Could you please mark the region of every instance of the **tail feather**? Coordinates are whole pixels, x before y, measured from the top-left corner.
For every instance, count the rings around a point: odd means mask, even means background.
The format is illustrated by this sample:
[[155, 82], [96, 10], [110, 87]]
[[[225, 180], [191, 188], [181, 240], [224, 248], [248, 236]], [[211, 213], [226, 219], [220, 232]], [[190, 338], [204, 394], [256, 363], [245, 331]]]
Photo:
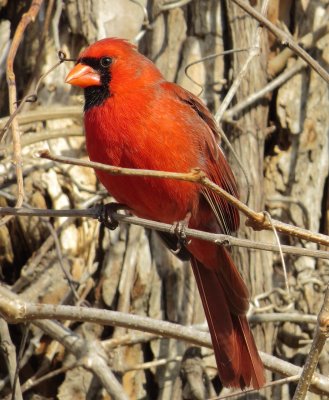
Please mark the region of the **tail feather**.
[[258, 389], [265, 384], [264, 367], [259, 355], [258, 351], [246, 317], [244, 316], [237, 316], [238, 323], [240, 326], [240, 330], [242, 334], [243, 338], [243, 343], [241, 347], [244, 349], [245, 354], [243, 354], [241, 358], [243, 363], [243, 359], [248, 359], [251, 365], [250, 372], [250, 382], [253, 387]]
[[[224, 289], [223, 285], [227, 285], [227, 281], [223, 283], [221, 269], [234, 271], [236, 268], [232, 260], [225, 249], [213, 245], [213, 249], [217, 254], [217, 264], [216, 269], [207, 267], [193, 256], [191, 262], [208, 323], [212, 339], [219, 375], [223, 385], [229, 387], [240, 387], [241, 389], [252, 386], [253, 388], [257, 389], [263, 386], [265, 382], [263, 365], [261, 361], [251, 332], [245, 315], [235, 313], [235, 308], [229, 300], [228, 296], [231, 290], [236, 296], [236, 289], [234, 281], [230, 281], [230, 287]], [[245, 291], [241, 294], [245, 296]]]
[[[203, 269], [209, 269], [216, 272], [216, 276], [221, 285], [221, 289], [225, 294], [225, 298], [231, 312], [231, 313], [239, 315], [244, 314], [249, 310], [249, 292], [239, 272], [233, 262], [228, 252], [224, 249], [210, 242], [202, 241], [194, 238], [188, 246], [188, 249], [193, 256], [203, 265]], [[200, 229], [198, 226], [196, 229]]]

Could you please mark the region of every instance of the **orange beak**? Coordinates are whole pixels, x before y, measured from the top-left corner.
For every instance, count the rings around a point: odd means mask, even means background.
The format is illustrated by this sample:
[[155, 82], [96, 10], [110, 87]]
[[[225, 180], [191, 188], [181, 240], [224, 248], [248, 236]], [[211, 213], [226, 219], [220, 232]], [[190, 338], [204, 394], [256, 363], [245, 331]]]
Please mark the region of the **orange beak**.
[[70, 71], [65, 80], [66, 83], [84, 88], [91, 86], [101, 86], [101, 78], [99, 73], [89, 66], [81, 64], [78, 64]]

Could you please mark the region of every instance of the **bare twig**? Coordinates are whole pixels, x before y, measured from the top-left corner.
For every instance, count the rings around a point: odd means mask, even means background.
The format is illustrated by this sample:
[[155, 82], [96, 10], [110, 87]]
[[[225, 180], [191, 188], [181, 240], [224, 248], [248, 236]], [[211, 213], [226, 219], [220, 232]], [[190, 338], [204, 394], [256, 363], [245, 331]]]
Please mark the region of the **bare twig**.
[[267, 388], [282, 385], [288, 384], [292, 382], [296, 382], [299, 378], [299, 375], [294, 375], [296, 376], [292, 376], [280, 379], [267, 383], [261, 389], [253, 390], [255, 389], [241, 391], [237, 391], [229, 394], [214, 398], [208, 399], [211, 400], [223, 400], [230, 399], [234, 398], [236, 400], [240, 396], [238, 395], [245, 397], [251, 394], [255, 393], [258, 398], [259, 394], [259, 390], [263, 390]]
[[16, 354], [16, 350], [14, 345], [12, 342], [9, 331], [7, 323], [4, 319], [0, 318], [0, 346], [4, 356], [6, 362], [10, 380], [11, 386], [16, 400], [23, 400], [19, 379], [17, 379], [15, 384], [15, 378], [17, 369]]
[[308, 65], [304, 62], [300, 60], [293, 66], [285, 71], [280, 75], [274, 79], [260, 90], [257, 92], [253, 93], [245, 99], [234, 106], [225, 112], [223, 118], [224, 121], [230, 121], [233, 117], [235, 115], [256, 102], [265, 96], [266, 94], [271, 92], [282, 85], [299, 72], [304, 69]]
[[[214, 234], [188, 228], [186, 228], [185, 232], [187, 236], [213, 242], [219, 245], [228, 246], [237, 246], [246, 248], [250, 248], [267, 251], [280, 252], [279, 246], [269, 243], [255, 241], [236, 237], [224, 234]], [[47, 209], [23, 208], [0, 207], [0, 215], [28, 216], [67, 217], [86, 217], [99, 219], [101, 215], [101, 211], [99, 207], [84, 209], [56, 210]], [[112, 217], [119, 222], [139, 225], [147, 228], [165, 232], [172, 233], [172, 225], [131, 216], [115, 213]], [[282, 252], [288, 254], [302, 256], [306, 256], [318, 258], [329, 259], [329, 252], [322, 250], [315, 250], [284, 245], [281, 245]], [[44, 243], [46, 251], [54, 244], [52, 236]], [[45, 252], [41, 250], [41, 255]], [[16, 284], [13, 286], [16, 288]]]
[[33, 387], [38, 385], [43, 382], [56, 376], [60, 374], [62, 374], [78, 366], [78, 365], [77, 361], [69, 365], [66, 365], [62, 367], [48, 373], [40, 377], [36, 378], [30, 378], [26, 381], [24, 383], [22, 386], [22, 391], [23, 393], [28, 390], [29, 390]]
[[[42, 53], [44, 49], [46, 40], [49, 34], [49, 28], [52, 15], [52, 11], [54, 7], [54, 0], [49, 0], [48, 2], [44, 19], [39, 41], [39, 46], [38, 51], [35, 58], [37, 61], [41, 60]], [[25, 93], [30, 93], [31, 88], [36, 80], [42, 80], [37, 78], [39, 74], [42, 67], [42, 62], [36, 62], [34, 69], [33, 74], [27, 86]], [[34, 94], [36, 95], [36, 89]], [[29, 98], [32, 95], [28, 95]], [[39, 86], [39, 83], [36, 85]]]
[[[38, 121], [44, 121], [49, 120], [66, 118], [75, 119], [81, 120], [82, 116], [82, 112], [81, 107], [73, 106], [68, 106], [66, 107], [53, 107], [50, 109], [45, 107], [41, 107], [36, 110], [32, 111], [25, 112], [17, 116], [18, 121], [20, 125], [24, 125], [32, 123]], [[7, 124], [10, 117], [6, 117], [4, 118], [0, 118], [0, 129], [4, 129], [5, 125]]]
[[[157, 178], [167, 178], [191, 182], [198, 183], [213, 191], [235, 207], [241, 212], [248, 217], [246, 224], [256, 230], [272, 230], [272, 226], [270, 222], [266, 220], [264, 213], [254, 211], [242, 202], [206, 177], [204, 173], [197, 168], [187, 173], [180, 173], [148, 170], [125, 168], [117, 167], [89, 161], [83, 161], [72, 158], [60, 156], [55, 156], [46, 151], [42, 151], [37, 154], [39, 157], [64, 163], [102, 170], [114, 175], [135, 176], [145, 176]], [[329, 246], [329, 237], [325, 235], [294, 226], [272, 219], [272, 223], [276, 230], [282, 233], [302, 239], [324, 245]]]
[[192, 1], [190, 0], [176, 0], [172, 1], [167, 1], [160, 4], [160, 7], [161, 11], [165, 11], [173, 9], [178, 7], [182, 7], [186, 5]]
[[[36, 17], [40, 9], [43, 0], [33, 0], [28, 12], [23, 15], [18, 25], [14, 35], [7, 59], [6, 71], [9, 96], [9, 106], [10, 114], [14, 113], [17, 107], [17, 97], [15, 76], [13, 67], [14, 61], [20, 42], [21, 43], [26, 28]], [[17, 198], [16, 207], [20, 207], [22, 205], [24, 198], [24, 189], [22, 165], [21, 149], [19, 127], [18, 121], [15, 117], [12, 122], [13, 154], [13, 161], [15, 165], [17, 181]]]
[[309, 66], [315, 70], [328, 84], [329, 82], [329, 75], [327, 71], [316, 61], [300, 46], [294, 41], [292, 37], [272, 23], [270, 21], [244, 0], [231, 0], [239, 6], [250, 15], [258, 21], [280, 40], [282, 44], [287, 46], [306, 62]]
[[[255, 35], [255, 41], [254, 39], [255, 44], [250, 48], [248, 57], [231, 86], [223, 101], [220, 105], [215, 115], [215, 119], [218, 124], [223, 117], [224, 114], [236, 93], [249, 68], [251, 62], [255, 57], [259, 55], [260, 49], [260, 44], [262, 28], [260, 24], [257, 28]], [[266, 17], [269, 0], [264, 0], [262, 6], [261, 15]]]
[[181, 362], [183, 358], [183, 356], [176, 356], [174, 357], [168, 358], [164, 358], [138, 364], [125, 367], [122, 371], [119, 371], [125, 373], [131, 371], [143, 370], [148, 369], [154, 368], [175, 362], [176, 363]]
[[14, 120], [21, 111], [23, 108], [26, 102], [34, 102], [37, 100], [38, 96], [38, 92], [39, 88], [45, 77], [49, 75], [52, 72], [61, 64], [65, 61], [69, 60], [65, 58], [65, 54], [63, 52], [59, 52], [59, 54], [60, 60], [48, 70], [43, 74], [40, 76], [37, 82], [33, 92], [25, 96], [24, 97], [24, 98], [19, 101], [19, 106], [12, 112], [10, 116], [6, 121], [3, 128], [0, 131], [0, 143], [6, 132], [13, 123]]
[[313, 324], [317, 324], [317, 315], [310, 315], [294, 313], [255, 313], [248, 317], [249, 322], [253, 324], [254, 323], [261, 323], [284, 322], [289, 322], [299, 324], [304, 323]]
[[269, 219], [270, 224], [271, 224], [274, 235], [279, 248], [279, 252], [281, 260], [282, 267], [283, 269], [286, 287], [288, 297], [290, 297], [290, 288], [288, 278], [287, 270], [284, 257], [283, 254], [282, 248], [278, 234], [274, 225], [272, 221], [272, 218], [269, 212], [268, 211], [264, 211], [264, 215]]
[[[61, 129], [51, 130], [53, 131], [43, 130], [42, 132], [38, 133], [24, 134], [21, 141], [22, 148], [39, 142], [46, 141], [59, 138], [66, 138], [83, 136], [83, 132], [81, 128], [76, 128], [72, 127], [74, 128], [69, 128], [64, 131]], [[8, 149], [6, 145], [0, 145], [0, 155], [5, 154], [3, 155], [10, 154], [10, 149]]]
[[294, 395], [293, 400], [303, 400], [306, 398], [307, 392], [311, 383], [315, 370], [317, 366], [320, 355], [326, 341], [329, 336], [329, 287], [328, 285], [325, 295], [324, 301], [320, 312], [318, 318], [318, 323], [313, 341], [310, 352], [309, 352], [304, 366], [303, 371], [300, 377], [297, 388]]
[[[290, 48], [286, 48], [283, 50], [279, 54], [269, 61], [268, 66], [268, 71], [271, 76], [275, 75], [281, 71], [285, 67], [288, 60], [294, 53]], [[300, 39], [300, 45], [302, 45], [305, 50], [309, 49], [320, 39], [327, 34], [329, 30], [329, 25], [327, 21], [325, 24], [320, 27], [315, 31], [307, 33], [305, 36]]]
[[[191, 62], [185, 66], [184, 71], [184, 72], [186, 76], [189, 80], [200, 88], [200, 92], [196, 95], [199, 96], [202, 94], [205, 86], [199, 83], [194, 79], [192, 77], [188, 72], [190, 68], [200, 63], [203, 63], [207, 61], [212, 60], [219, 57], [224, 57], [222, 56], [238, 52], [247, 51], [249, 50], [245, 48], [246, 49], [234, 49], [222, 51], [222, 52], [209, 55], [205, 56], [201, 58]], [[224, 81], [219, 83], [225, 83], [225, 79]]]
[[24, 324], [23, 329], [23, 333], [21, 341], [18, 355], [16, 368], [14, 380], [13, 389], [12, 393], [11, 400], [16, 400], [16, 389], [17, 385], [20, 385], [19, 380], [19, 372], [21, 368], [21, 363], [23, 355], [27, 340], [29, 329], [29, 324]]
[[106, 339], [102, 341], [102, 344], [107, 350], [121, 346], [130, 346], [130, 345], [143, 343], [158, 339], [160, 335], [145, 333], [138, 333], [133, 332], [120, 336], [122, 337]]

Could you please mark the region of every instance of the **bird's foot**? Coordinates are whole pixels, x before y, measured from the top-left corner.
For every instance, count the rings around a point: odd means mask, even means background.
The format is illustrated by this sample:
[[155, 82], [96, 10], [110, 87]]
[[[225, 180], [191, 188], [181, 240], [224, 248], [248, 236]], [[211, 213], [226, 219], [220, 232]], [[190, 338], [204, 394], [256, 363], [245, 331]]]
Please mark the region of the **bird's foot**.
[[119, 203], [111, 202], [104, 205], [100, 205], [99, 208], [100, 208], [99, 213], [98, 220], [107, 228], [111, 230], [115, 230], [118, 226], [119, 224], [117, 220], [115, 218], [113, 214], [117, 213], [120, 210], [129, 210], [129, 209], [125, 204]]
[[189, 241], [187, 240], [186, 229], [188, 227], [191, 216], [191, 212], [188, 212], [184, 219], [180, 221], [174, 222], [174, 223], [171, 228], [171, 234], [175, 235], [178, 239], [177, 249], [173, 251], [175, 252], [173, 253], [178, 252], [182, 249], [182, 246], [185, 246], [189, 244]]

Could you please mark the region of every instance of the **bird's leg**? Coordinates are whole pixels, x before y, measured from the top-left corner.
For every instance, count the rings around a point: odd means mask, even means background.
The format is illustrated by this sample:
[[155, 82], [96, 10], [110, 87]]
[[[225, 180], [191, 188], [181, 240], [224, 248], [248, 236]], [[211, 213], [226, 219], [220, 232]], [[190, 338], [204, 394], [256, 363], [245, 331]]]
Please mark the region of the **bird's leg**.
[[118, 222], [113, 215], [115, 213], [119, 211], [120, 210], [129, 210], [129, 206], [128, 208], [125, 204], [119, 203], [111, 202], [104, 205], [100, 205], [99, 208], [99, 213], [98, 220], [107, 228], [111, 230], [115, 230], [118, 226], [119, 224]]
[[180, 251], [182, 247], [182, 246], [186, 246], [188, 244], [186, 232], [186, 227], [187, 229], [191, 218], [191, 212], [188, 212], [183, 220], [175, 222], [174, 223], [171, 228], [171, 233], [175, 235], [178, 239], [177, 248], [174, 252], [175, 253]]

